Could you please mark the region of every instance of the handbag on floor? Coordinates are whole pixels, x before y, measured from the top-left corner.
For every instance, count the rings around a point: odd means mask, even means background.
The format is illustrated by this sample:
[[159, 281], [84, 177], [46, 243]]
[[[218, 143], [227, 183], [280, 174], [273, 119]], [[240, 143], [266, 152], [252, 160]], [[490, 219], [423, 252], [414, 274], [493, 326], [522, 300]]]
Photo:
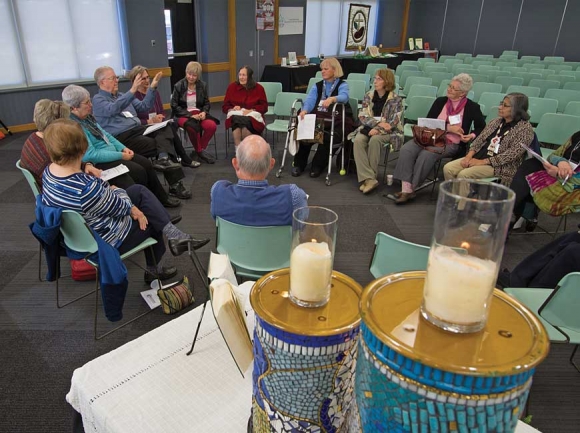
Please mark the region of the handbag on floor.
[[183, 280], [168, 287], [158, 289], [157, 294], [161, 303], [162, 309], [165, 314], [173, 314], [178, 312], [192, 304], [194, 302], [194, 298], [190, 288], [188, 278], [184, 276]]
[[70, 259], [71, 271], [71, 275], [73, 280], [78, 281], [88, 281], [96, 279], [96, 269], [84, 260], [80, 259], [81, 260]]
[[414, 125], [412, 126], [413, 138], [415, 143], [423, 147], [428, 147], [432, 146], [439, 147], [445, 147], [445, 139], [446, 131], [438, 128], [431, 128]]

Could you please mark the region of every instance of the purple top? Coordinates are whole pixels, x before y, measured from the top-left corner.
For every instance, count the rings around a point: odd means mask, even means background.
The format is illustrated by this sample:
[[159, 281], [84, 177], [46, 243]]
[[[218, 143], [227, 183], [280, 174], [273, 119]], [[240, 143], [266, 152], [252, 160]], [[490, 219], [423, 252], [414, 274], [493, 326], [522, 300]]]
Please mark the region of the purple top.
[[[140, 120], [142, 125], [146, 125], [149, 118], [149, 114], [152, 113], [161, 114], [165, 115], [165, 111], [163, 108], [163, 104], [159, 93], [158, 91], [155, 95], [154, 103], [150, 110], [147, 112], [138, 111], [137, 114]], [[142, 101], [146, 95], [138, 91], [135, 94], [135, 98]]]

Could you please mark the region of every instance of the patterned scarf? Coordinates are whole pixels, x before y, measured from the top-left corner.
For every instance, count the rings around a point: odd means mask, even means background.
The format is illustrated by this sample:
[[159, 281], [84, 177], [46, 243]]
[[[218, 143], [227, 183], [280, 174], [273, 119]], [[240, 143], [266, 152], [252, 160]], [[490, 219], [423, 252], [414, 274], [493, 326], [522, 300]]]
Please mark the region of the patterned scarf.
[[71, 113], [70, 118], [77, 122], [86, 130], [95, 137], [104, 141], [106, 141], [105, 137], [103, 132], [99, 129], [98, 124], [95, 118], [91, 113], [86, 118], [82, 119]]
[[456, 115], [460, 113], [464, 108], [467, 102], [467, 97], [463, 97], [459, 102], [454, 110], [453, 106], [453, 102], [449, 97], [446, 105], [447, 113], [448, 117]]

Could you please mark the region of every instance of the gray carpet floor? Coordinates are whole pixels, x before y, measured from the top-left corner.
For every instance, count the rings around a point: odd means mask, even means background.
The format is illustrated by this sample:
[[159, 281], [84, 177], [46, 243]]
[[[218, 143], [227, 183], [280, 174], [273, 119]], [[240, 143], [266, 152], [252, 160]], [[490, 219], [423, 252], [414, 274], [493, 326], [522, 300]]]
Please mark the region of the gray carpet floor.
[[[54, 283], [37, 281], [38, 245], [27, 227], [34, 217], [34, 198], [28, 186], [15, 164], [28, 133], [20, 133], [0, 141], [0, 291], [0, 432], [66, 432], [72, 429], [71, 409], [65, 401], [73, 371], [92, 359], [108, 352], [175, 318], [158, 310], [100, 341], [93, 341], [94, 296], [90, 296], [61, 310], [56, 308]], [[436, 206], [429, 189], [421, 191], [413, 203], [399, 207], [382, 195], [397, 190], [397, 186], [381, 185], [377, 191], [366, 196], [359, 192], [355, 175], [333, 176], [333, 185], [325, 186], [323, 178], [311, 179], [307, 176], [291, 178], [288, 167], [280, 180], [271, 174], [269, 178], [272, 184], [295, 182], [310, 195], [309, 204], [332, 208], [340, 216], [336, 252], [335, 269], [350, 276], [364, 286], [374, 279], [368, 270], [377, 231], [382, 231], [412, 242], [429, 245]], [[571, 346], [553, 345], [546, 361], [537, 369], [530, 404], [533, 426], [544, 432], [580, 432], [580, 376], [568, 362]], [[219, 161], [214, 165], [203, 164], [199, 169], [186, 169], [186, 180], [193, 190], [193, 197], [172, 213], [179, 212], [184, 216], [179, 228], [200, 237], [210, 237], [213, 242], [199, 251], [202, 262], [207, 263], [210, 251], [215, 245], [215, 225], [209, 213], [209, 188], [218, 179], [236, 179], [229, 158], [225, 159], [225, 136], [221, 125], [217, 138]], [[550, 240], [547, 235], [511, 236], [506, 248], [502, 265], [511, 268], [523, 258]], [[143, 274], [135, 265], [129, 265], [130, 286], [124, 308], [125, 317], [145, 311], [146, 307], [139, 294], [144, 289]], [[196, 305], [205, 300], [205, 294], [188, 257], [168, 257], [167, 263], [175, 265], [193, 281]], [[62, 282], [66, 298], [91, 290], [93, 282]], [[557, 220], [543, 214], [539, 222], [548, 228], [556, 226]], [[284, 137], [280, 136], [275, 148], [275, 156], [279, 159]], [[101, 315], [98, 327], [103, 330], [109, 329], [110, 325]], [[572, 216], [567, 224], [572, 230], [580, 219]], [[390, 162], [387, 169], [392, 172], [395, 162]]]

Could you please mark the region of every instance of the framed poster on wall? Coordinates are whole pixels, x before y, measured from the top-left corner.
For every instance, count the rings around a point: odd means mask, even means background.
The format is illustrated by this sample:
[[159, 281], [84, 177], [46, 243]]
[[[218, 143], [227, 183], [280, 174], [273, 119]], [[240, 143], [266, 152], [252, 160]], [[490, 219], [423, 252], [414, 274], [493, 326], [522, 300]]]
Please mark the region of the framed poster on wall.
[[367, 40], [369, 19], [371, 6], [359, 4], [354, 4], [350, 4], [348, 19], [346, 45], [345, 50], [350, 51], [361, 51], [365, 49]]

